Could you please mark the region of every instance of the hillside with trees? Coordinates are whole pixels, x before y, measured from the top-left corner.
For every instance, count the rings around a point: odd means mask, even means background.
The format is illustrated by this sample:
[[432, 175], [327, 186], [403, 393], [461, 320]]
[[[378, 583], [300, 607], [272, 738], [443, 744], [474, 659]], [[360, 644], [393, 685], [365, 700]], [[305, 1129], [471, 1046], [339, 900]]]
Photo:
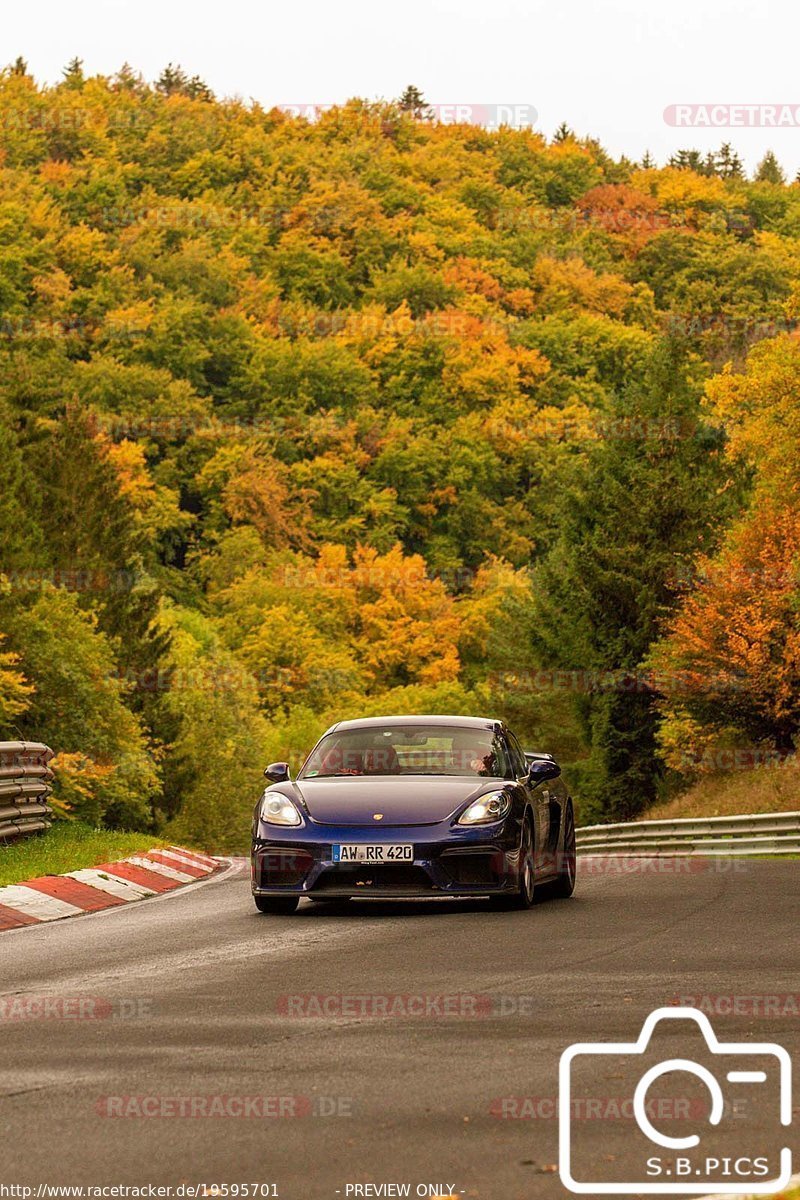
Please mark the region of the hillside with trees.
[[75, 59], [57, 86], [38, 85], [20, 59], [0, 75], [0, 712], [3, 737], [45, 740], [56, 750], [58, 811], [116, 828], [157, 830], [216, 849], [240, 849], [266, 761], [288, 758], [294, 767], [328, 723], [364, 712], [484, 712], [509, 718], [528, 744], [555, 751], [567, 765], [583, 819], [624, 819], [739, 755], [793, 755], [800, 722], [800, 339], [800, 184], [786, 182], [774, 155], [748, 180], [730, 145], [707, 157], [687, 149], [667, 165], [612, 159], [599, 144], [562, 128], [550, 142], [534, 130], [438, 124], [415, 88], [397, 102], [352, 101], [308, 119], [213, 95], [203, 81], [172, 65], [151, 85], [126, 66], [114, 78], [88, 77]]

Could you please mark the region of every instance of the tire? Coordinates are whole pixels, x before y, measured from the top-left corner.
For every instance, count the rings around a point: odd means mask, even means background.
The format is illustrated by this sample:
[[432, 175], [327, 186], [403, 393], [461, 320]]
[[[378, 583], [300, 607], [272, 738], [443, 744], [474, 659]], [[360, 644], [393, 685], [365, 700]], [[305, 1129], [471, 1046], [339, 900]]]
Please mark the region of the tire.
[[254, 895], [253, 899], [256, 907], [260, 913], [276, 915], [290, 915], [296, 911], [299, 901], [299, 896], [266, 896]]
[[564, 835], [561, 862], [561, 866], [558, 877], [550, 887], [550, 893], [554, 898], [567, 899], [574, 893], [576, 878], [576, 840], [574, 816], [572, 803], [569, 799], [566, 805], [564, 819]]
[[506, 895], [492, 897], [492, 901], [495, 907], [506, 909], [528, 910], [533, 906], [535, 891], [535, 872], [533, 826], [532, 817], [526, 816], [524, 822], [520, 849], [519, 882], [517, 891]]

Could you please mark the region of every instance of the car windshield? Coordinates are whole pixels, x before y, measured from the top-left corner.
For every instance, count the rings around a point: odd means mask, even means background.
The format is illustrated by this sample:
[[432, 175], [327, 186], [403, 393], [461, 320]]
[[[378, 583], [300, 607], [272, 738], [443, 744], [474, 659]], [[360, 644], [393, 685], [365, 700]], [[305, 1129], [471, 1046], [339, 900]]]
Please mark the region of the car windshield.
[[324, 737], [312, 752], [297, 778], [324, 778], [338, 776], [438, 775], [506, 778], [507, 774], [506, 754], [502, 741], [488, 729], [435, 725], [419, 725], [404, 726], [371, 726], [332, 732]]

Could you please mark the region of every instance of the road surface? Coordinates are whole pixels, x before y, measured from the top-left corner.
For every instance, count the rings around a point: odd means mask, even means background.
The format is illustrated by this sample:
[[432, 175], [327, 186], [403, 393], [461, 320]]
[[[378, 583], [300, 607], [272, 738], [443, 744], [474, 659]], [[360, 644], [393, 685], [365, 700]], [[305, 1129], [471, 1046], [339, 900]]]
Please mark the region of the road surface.
[[[0, 1184], [269, 1184], [286, 1200], [336, 1200], [355, 1184], [408, 1184], [412, 1198], [423, 1185], [489, 1200], [564, 1196], [556, 1174], [558, 1125], [546, 1103], [557, 1095], [559, 1056], [573, 1041], [633, 1041], [650, 1011], [683, 995], [759, 997], [799, 992], [800, 863], [774, 861], [639, 874], [582, 871], [574, 899], [537, 904], [531, 912], [494, 913], [479, 903], [303, 904], [294, 918], [262, 916], [252, 907], [244, 861], [238, 860], [224, 876], [162, 899], [0, 935]], [[752, 1007], [714, 1023], [727, 1040], [781, 1041], [795, 1057], [800, 1049], [800, 1020], [760, 1016]], [[612, 1144], [624, 1170], [627, 1138], [609, 1139], [607, 1122], [585, 1121], [581, 1133], [598, 1157]], [[338, 1010], [343, 995], [404, 1009], [400, 1015]], [[450, 1012], [415, 1013], [408, 994], [449, 997]], [[519, 1097], [535, 1098], [534, 1117], [515, 1107]]]

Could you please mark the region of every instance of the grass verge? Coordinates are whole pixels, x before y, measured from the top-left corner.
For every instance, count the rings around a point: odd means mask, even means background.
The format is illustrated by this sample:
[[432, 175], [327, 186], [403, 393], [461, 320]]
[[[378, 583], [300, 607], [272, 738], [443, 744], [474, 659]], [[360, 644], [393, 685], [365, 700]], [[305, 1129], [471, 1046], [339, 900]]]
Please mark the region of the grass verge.
[[169, 845], [165, 841], [148, 834], [98, 830], [78, 822], [59, 821], [46, 833], [0, 845], [0, 887], [49, 874], [59, 874], [115, 860], [156, 847]]
[[701, 779], [681, 794], [666, 802], [654, 805], [636, 819], [666, 819], [742, 815], [800, 810], [800, 770], [794, 765], [770, 766], [709, 776]]

